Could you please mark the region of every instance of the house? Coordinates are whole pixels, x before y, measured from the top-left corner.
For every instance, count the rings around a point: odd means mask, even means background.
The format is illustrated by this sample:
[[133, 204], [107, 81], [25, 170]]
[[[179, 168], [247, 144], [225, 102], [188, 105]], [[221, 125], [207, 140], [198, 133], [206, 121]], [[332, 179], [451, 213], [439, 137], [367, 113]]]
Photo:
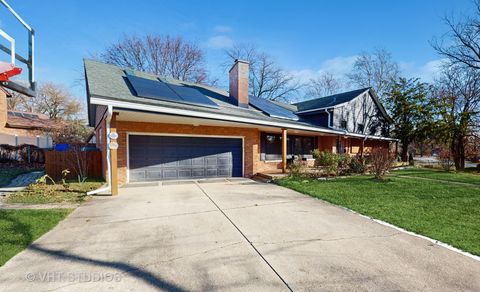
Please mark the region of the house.
[[373, 147], [387, 147], [395, 139], [389, 138], [389, 126], [392, 122], [373, 90], [366, 88], [322, 98], [291, 104], [268, 101], [248, 94], [248, 62], [236, 60], [229, 72], [229, 91], [203, 85], [174, 80], [85, 59], [85, 70], [89, 120], [90, 126], [95, 127], [97, 147], [103, 151], [103, 167], [107, 177], [111, 177], [112, 184], [121, 184], [154, 180], [218, 177], [250, 177], [259, 172], [284, 171], [288, 160], [295, 156], [313, 164], [312, 150], [317, 148], [322, 150], [345, 153], [352, 155], [367, 151]]
[[8, 110], [8, 104], [7, 99], [11, 95], [0, 85], [0, 144], [6, 144], [16, 146], [23, 144], [27, 144], [34, 145], [41, 148], [52, 148], [52, 138], [47, 134], [52, 128], [56, 127], [56, 123], [48, 118], [48, 116], [39, 113], [23, 112]]

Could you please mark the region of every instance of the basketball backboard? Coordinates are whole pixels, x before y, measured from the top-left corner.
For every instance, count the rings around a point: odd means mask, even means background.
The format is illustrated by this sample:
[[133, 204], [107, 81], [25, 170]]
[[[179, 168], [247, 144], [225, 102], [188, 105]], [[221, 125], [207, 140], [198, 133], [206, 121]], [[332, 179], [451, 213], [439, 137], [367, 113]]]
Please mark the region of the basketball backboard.
[[[19, 44], [11, 34], [2, 27], [0, 27], [0, 40], [3, 40], [0, 44], [0, 85], [11, 90], [16, 91], [29, 96], [35, 96], [34, 55], [34, 31], [13, 9], [5, 0], [0, 0], [0, 8], [3, 6], [22, 26], [28, 35], [28, 41], [24, 44]], [[28, 50], [27, 56], [22, 56], [18, 51], [18, 47], [26, 47]], [[19, 63], [23, 63], [27, 71], [23, 80], [20, 76], [22, 69]]]

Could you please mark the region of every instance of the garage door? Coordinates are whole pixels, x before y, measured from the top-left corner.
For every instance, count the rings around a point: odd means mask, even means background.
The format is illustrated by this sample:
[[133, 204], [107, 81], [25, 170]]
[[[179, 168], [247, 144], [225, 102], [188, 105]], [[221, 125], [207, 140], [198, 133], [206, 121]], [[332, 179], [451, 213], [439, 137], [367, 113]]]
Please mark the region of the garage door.
[[238, 177], [242, 176], [243, 163], [242, 160], [242, 139], [236, 138], [181, 137], [173, 136], [159, 136], [129, 135], [129, 178], [131, 182], [176, 179], [206, 178], [221, 177]]

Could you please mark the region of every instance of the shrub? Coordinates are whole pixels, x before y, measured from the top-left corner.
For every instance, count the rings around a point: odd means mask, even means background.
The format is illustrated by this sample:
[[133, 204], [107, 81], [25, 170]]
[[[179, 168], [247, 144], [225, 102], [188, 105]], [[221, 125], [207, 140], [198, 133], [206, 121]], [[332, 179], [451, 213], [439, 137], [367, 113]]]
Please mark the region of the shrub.
[[446, 171], [450, 171], [452, 168], [454, 164], [452, 158], [451, 152], [448, 150], [441, 150], [439, 154], [440, 166]]
[[408, 161], [410, 166], [414, 166], [415, 162], [414, 164], [414, 157], [412, 152], [409, 152], [408, 157]]
[[315, 159], [319, 158], [320, 154], [321, 153], [319, 149], [315, 149], [311, 151], [311, 153], [314, 159]]
[[371, 152], [369, 157], [371, 165], [371, 170], [373, 174], [374, 174], [376, 178], [382, 178], [392, 166], [394, 160], [394, 156], [387, 150], [389, 149], [379, 148], [374, 148]]
[[344, 175], [349, 173], [349, 166], [351, 159], [351, 157], [346, 154], [337, 154], [338, 158], [338, 164], [336, 174], [339, 175]]
[[333, 153], [325, 151], [323, 151], [318, 153], [318, 157], [315, 160], [315, 165], [324, 167], [327, 174], [337, 174], [338, 167], [340, 159], [340, 155]]
[[26, 163], [44, 163], [45, 161], [44, 150], [34, 145], [23, 144], [18, 146], [14, 146], [5, 144], [1, 144], [0, 147], [0, 162], [15, 162], [22, 161]]
[[44, 150], [34, 145], [23, 144], [16, 147], [18, 150], [18, 154], [21, 159], [23, 162], [38, 163], [45, 163]]
[[289, 176], [291, 176], [296, 177], [301, 176], [304, 174], [305, 166], [305, 162], [299, 159], [294, 159], [288, 166], [289, 172]]
[[6, 144], [1, 144], [0, 147], [0, 162], [10, 162], [15, 160], [15, 153], [16, 149], [15, 146], [13, 146]]
[[349, 168], [349, 172], [352, 173], [361, 174], [365, 173], [366, 169], [366, 166], [362, 158], [358, 156], [352, 158], [351, 159], [348, 166]]

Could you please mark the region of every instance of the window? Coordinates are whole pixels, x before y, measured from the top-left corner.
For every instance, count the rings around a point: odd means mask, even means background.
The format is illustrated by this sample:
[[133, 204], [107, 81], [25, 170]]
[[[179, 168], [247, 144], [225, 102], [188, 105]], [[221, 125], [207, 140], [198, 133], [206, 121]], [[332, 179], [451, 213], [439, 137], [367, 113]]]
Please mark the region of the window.
[[[290, 159], [297, 155], [303, 158], [313, 158], [311, 153], [315, 146], [315, 141], [314, 137], [300, 136], [288, 136], [287, 141], [287, 158]], [[261, 150], [261, 160], [282, 160], [282, 137], [278, 134], [262, 133]]]
[[268, 134], [264, 134], [262, 143], [264, 147], [263, 150], [265, 155], [264, 160], [277, 160], [282, 158], [281, 156], [282, 152], [281, 135]]
[[347, 121], [343, 120], [340, 122], [340, 126], [341, 128], [346, 130], [347, 128]]
[[357, 133], [363, 133], [364, 129], [364, 124], [357, 123]]

